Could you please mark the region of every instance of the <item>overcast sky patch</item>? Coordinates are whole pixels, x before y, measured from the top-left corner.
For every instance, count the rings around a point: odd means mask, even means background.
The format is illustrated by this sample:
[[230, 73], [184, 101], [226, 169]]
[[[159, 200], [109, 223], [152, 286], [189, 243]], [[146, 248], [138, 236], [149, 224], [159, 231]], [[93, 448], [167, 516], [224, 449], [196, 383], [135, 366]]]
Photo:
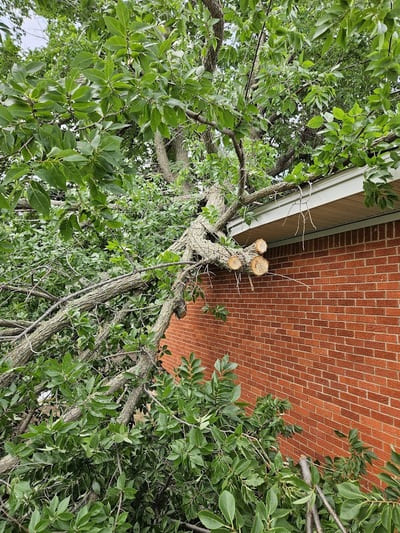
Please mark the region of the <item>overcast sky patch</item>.
[[[26, 51], [46, 46], [48, 39], [46, 33], [47, 22], [46, 19], [33, 13], [30, 17], [25, 17], [21, 27], [22, 32], [21, 39], [21, 48]], [[0, 21], [4, 22], [7, 26], [12, 27], [10, 20], [6, 15], [5, 17], [0, 17]]]

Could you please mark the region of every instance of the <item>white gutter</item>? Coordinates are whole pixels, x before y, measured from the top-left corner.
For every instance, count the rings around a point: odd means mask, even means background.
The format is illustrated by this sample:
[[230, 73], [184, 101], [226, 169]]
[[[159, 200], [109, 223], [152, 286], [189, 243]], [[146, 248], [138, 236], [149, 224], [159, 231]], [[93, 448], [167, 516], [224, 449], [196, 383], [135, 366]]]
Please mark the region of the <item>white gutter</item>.
[[[257, 208], [252, 212], [255, 218], [249, 225], [240, 217], [236, 218], [228, 224], [228, 230], [230, 235], [234, 237], [251, 229], [260, 227], [276, 221], [283, 220], [289, 216], [298, 215], [306, 210], [310, 210], [341, 199], [363, 192], [364, 175], [367, 167], [359, 167], [345, 170], [336, 175], [309, 185], [309, 187], [305, 186], [298, 191], [261, 206]], [[396, 169], [392, 169], [392, 181], [400, 178], [400, 168]], [[314, 231], [312, 235], [316, 236]]]

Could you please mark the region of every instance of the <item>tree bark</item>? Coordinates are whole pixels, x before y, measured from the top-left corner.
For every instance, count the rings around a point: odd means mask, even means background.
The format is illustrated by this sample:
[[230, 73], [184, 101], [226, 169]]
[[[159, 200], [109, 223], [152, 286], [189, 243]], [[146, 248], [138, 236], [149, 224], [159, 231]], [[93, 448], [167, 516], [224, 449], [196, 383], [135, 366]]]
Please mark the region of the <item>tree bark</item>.
[[[312, 517], [313, 518], [316, 529], [318, 533], [323, 533], [322, 527], [320, 521], [317, 509], [315, 504], [312, 505], [308, 504], [307, 516], [306, 518], [307, 522], [306, 523], [307, 531], [312, 532], [312, 527], [310, 527], [312, 520], [309, 518]], [[299, 464], [301, 468], [303, 477], [305, 482], [311, 487], [312, 483], [311, 473], [309, 468], [307, 459], [305, 456], [301, 456], [299, 460]]]
[[155, 149], [158, 165], [163, 176], [166, 181], [172, 184], [176, 180], [171, 170], [167, 153], [162, 135], [156, 130], [154, 137], [154, 141]]
[[[67, 327], [70, 323], [69, 315], [71, 311], [77, 310], [82, 311], [90, 311], [98, 305], [107, 301], [119, 295], [145, 286], [140, 274], [133, 274], [94, 290], [68, 303], [65, 307], [58, 311], [54, 317], [38, 326], [36, 330], [23, 338], [20, 344], [5, 356], [4, 360], [11, 368], [20, 366], [26, 364], [29, 360], [32, 354], [36, 352], [44, 342], [48, 340], [56, 333]], [[12, 374], [8, 372], [0, 375], [0, 386], [6, 386], [12, 379]]]

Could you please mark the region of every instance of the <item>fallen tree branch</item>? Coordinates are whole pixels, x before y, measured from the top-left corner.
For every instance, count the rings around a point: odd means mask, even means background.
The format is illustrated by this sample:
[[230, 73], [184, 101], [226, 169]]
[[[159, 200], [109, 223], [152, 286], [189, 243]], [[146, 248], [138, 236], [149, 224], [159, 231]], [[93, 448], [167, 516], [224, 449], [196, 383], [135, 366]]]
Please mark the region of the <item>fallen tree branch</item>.
[[174, 184], [175, 178], [171, 170], [167, 153], [163, 138], [160, 132], [156, 131], [154, 135], [154, 144], [157, 160], [158, 165], [165, 180], [169, 183]]
[[[126, 403], [118, 419], [120, 423], [127, 423], [131, 417], [133, 411], [143, 391], [144, 381], [148, 374], [155, 364], [158, 352], [158, 345], [162, 338], [169, 324], [169, 320], [172, 315], [178, 299], [182, 296], [185, 285], [184, 281], [191, 269], [199, 266], [204, 262], [199, 262], [183, 271], [176, 282], [176, 286], [181, 288], [181, 292], [175, 294], [165, 302], [159, 316], [150, 333], [156, 347], [153, 352], [145, 351], [144, 355], [138, 363], [128, 369], [121, 372], [106, 382], [104, 386], [107, 387], [106, 395], [111, 395], [119, 390], [132, 378], [128, 377], [133, 374], [139, 378], [140, 384], [132, 390]], [[8, 471], [16, 467], [19, 463], [19, 459], [7, 453], [0, 461], [0, 474]], [[79, 419], [82, 414], [82, 407], [75, 406], [71, 408], [60, 417], [65, 422], [71, 422]], [[87, 401], [93, 397], [92, 394]]]
[[[26, 364], [29, 360], [31, 356], [39, 347], [56, 333], [68, 326], [70, 323], [70, 313], [75, 310], [84, 311], [89, 311], [98, 305], [107, 301], [119, 295], [145, 286], [145, 282], [141, 278], [141, 274], [135, 273], [125, 277], [118, 279], [112, 283], [103, 284], [88, 293], [73, 300], [60, 310], [49, 320], [40, 324], [34, 332], [29, 335], [25, 333], [23, 339], [10, 353], [5, 356], [4, 360], [12, 368]], [[0, 376], [0, 385], [4, 386], [12, 380], [12, 375], [8, 372]], [[32, 330], [31, 325], [25, 332]]]
[[321, 500], [332, 517], [338, 526], [341, 532], [344, 533], [348, 533], [346, 529], [340, 520], [337, 514], [333, 508], [330, 504], [322, 490], [318, 485], [314, 485], [314, 487]]
[[[188, 264], [198, 266], [198, 262], [192, 261], [182, 261], [161, 264], [140, 269], [136, 273], [124, 275], [104, 281], [79, 291], [60, 300], [46, 311], [41, 317], [14, 339], [24, 339], [13, 350], [4, 357], [4, 361], [11, 367], [8, 371], [0, 375], [0, 386], [6, 386], [12, 379], [12, 368], [18, 367], [27, 363], [32, 355], [39, 347], [56, 333], [68, 326], [70, 322], [69, 314], [74, 310], [89, 311], [100, 304], [104, 303], [117, 296], [145, 286], [146, 284], [142, 279], [142, 274], [152, 270]], [[62, 303], [69, 302], [66, 306], [56, 313], [52, 318], [45, 322], [42, 321]], [[36, 330], [28, 336], [29, 332], [38, 325]]]
[[32, 322], [31, 321], [21, 320], [16, 320], [4, 319], [0, 319], [0, 327], [5, 327], [5, 328], [9, 327], [13, 327], [21, 329], [23, 329], [32, 324]]
[[186, 264], [188, 263], [176, 262], [172, 262], [170, 263], [164, 263], [157, 265], [140, 269], [133, 273], [126, 274], [105, 280], [87, 287], [86, 287], [59, 300], [52, 306], [40, 317], [36, 321], [31, 323], [18, 337], [16, 340], [22, 339], [29, 333], [41, 322], [55, 310], [63, 304], [81, 295], [93, 290], [128, 279], [141, 273], [161, 268], [166, 268], [172, 266], [176, 266], [180, 264]]
[[33, 287], [16, 286], [5, 284], [0, 285], [0, 290], [8, 291], [18, 293], [27, 294], [28, 296], [32, 295], [52, 301], [56, 301], [59, 299], [47, 291]]
[[[138, 376], [141, 382], [130, 393], [118, 418], [119, 423], [127, 424], [130, 420], [134, 412], [139, 399], [144, 390], [144, 381], [151, 369], [156, 363], [158, 352], [158, 346], [164, 336], [169, 324], [171, 317], [180, 301], [183, 299], [186, 282], [189, 274], [193, 267], [188, 267], [179, 273], [171, 289], [171, 296], [163, 304], [157, 319], [151, 330], [150, 335], [155, 347], [152, 351], [144, 349], [144, 356], [141, 360]], [[193, 254], [192, 249], [186, 248], [183, 259], [189, 262]], [[203, 264], [201, 260], [196, 266]]]
[[[318, 533], [323, 533], [322, 527], [320, 521], [317, 509], [315, 503], [311, 505], [308, 501], [308, 507], [307, 511], [306, 520], [307, 533], [312, 533], [312, 517], [316, 528]], [[312, 481], [311, 472], [309, 468], [307, 458], [304, 456], [300, 456], [299, 462], [304, 480], [311, 488], [312, 486]]]
[[7, 328], [5, 329], [1, 329], [0, 332], [0, 341], [10, 337], [13, 337], [19, 335], [21, 331], [21, 328]]

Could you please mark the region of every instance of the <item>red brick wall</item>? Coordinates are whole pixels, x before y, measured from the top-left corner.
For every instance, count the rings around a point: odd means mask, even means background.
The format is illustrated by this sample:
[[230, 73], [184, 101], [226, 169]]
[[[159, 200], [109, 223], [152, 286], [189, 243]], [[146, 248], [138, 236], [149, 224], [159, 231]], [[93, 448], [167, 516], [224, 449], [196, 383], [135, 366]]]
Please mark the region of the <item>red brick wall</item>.
[[173, 319], [167, 333], [166, 342], [173, 355], [164, 358], [164, 366], [170, 371], [179, 364], [180, 356], [187, 356], [192, 350], [210, 370], [215, 360], [227, 353], [239, 366], [237, 373], [242, 387], [242, 398], [253, 405], [258, 396], [270, 393], [290, 400], [292, 408], [286, 419], [303, 427], [303, 433], [284, 443], [282, 452], [295, 457], [302, 452], [320, 460], [324, 455], [342, 454], [346, 444], [333, 433], [334, 428], [346, 433], [351, 428], [358, 428], [364, 442], [371, 446], [380, 459], [378, 466], [389, 457], [391, 444], [400, 449], [400, 268], [400, 221], [307, 241], [275, 248], [266, 253], [270, 260], [270, 275], [252, 279], [251, 284], [246, 274], [238, 281], [232, 273], [219, 272], [203, 279], [202, 285], [208, 305], [223, 304], [229, 311], [228, 321], [224, 323], [201, 311], [205, 301], [200, 300], [188, 306], [188, 315], [182, 320]]

